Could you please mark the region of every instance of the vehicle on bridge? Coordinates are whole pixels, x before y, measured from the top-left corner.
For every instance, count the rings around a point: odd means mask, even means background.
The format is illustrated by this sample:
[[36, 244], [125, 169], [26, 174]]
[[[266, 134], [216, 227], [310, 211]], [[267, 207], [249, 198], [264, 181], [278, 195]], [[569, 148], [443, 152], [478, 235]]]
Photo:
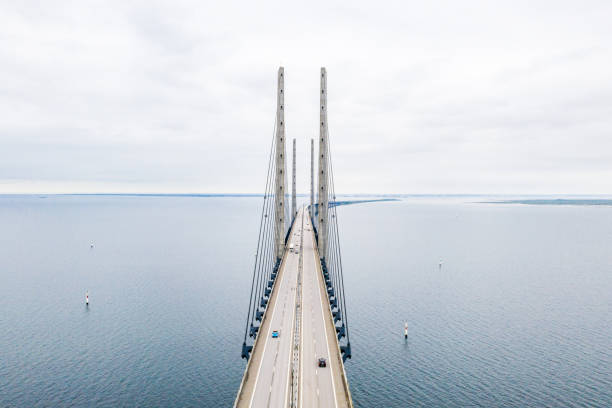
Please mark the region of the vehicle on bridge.
[[[321, 68], [319, 147], [319, 170], [314, 169], [314, 144], [315, 140], [311, 139], [311, 160], [310, 205], [297, 209], [295, 182], [296, 161], [294, 152], [291, 203], [288, 193], [284, 104], [284, 69], [280, 67], [278, 75], [277, 106], [273, 140], [270, 145], [267, 176], [261, 214], [241, 356], [248, 361], [233, 408], [241, 408], [320, 405], [353, 408], [350, 391], [343, 364], [351, 355], [339, 234], [336, 212], [336, 199], [327, 122], [327, 87], [326, 70]], [[280, 340], [281, 330], [288, 330], [287, 339]], [[327, 367], [329, 358], [330, 370], [317, 371]], [[313, 203], [316, 191], [318, 204]], [[315, 173], [318, 185], [315, 189]]]

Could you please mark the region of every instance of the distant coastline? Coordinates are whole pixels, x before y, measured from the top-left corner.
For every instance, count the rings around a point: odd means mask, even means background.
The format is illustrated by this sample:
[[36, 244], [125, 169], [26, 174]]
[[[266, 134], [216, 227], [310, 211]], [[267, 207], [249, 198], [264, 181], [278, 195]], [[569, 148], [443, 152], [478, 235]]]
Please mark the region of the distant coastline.
[[479, 203], [496, 204], [514, 204], [537, 205], [562, 205], [585, 206], [612, 206], [612, 199], [526, 199], [522, 200], [514, 200], [492, 201], [481, 202]]
[[335, 201], [329, 203], [332, 205], [337, 206], [366, 203], [379, 202], [401, 201], [400, 199], [396, 198], [381, 198], [383, 199], [379, 199], [357, 200], [353, 200]]
[[[467, 202], [487, 204], [515, 204], [538, 205], [594, 205], [607, 206], [612, 205], [612, 195], [608, 194], [490, 194], [417, 194], [391, 193], [383, 194], [361, 193], [336, 193], [338, 205], [384, 201], [400, 201], [404, 199], [467, 199]], [[58, 193], [36, 192], [27, 192], [25, 193], [0, 193], [0, 197], [37, 197], [41, 198], [56, 197], [93, 197], [97, 196], [104, 197], [197, 197], [205, 198], [234, 197], [250, 197], [255, 198], [265, 196], [261, 193], [142, 193], [128, 192], [114, 193], [110, 192], [88, 193]], [[295, 196], [302, 198], [309, 198], [311, 194], [301, 193]]]

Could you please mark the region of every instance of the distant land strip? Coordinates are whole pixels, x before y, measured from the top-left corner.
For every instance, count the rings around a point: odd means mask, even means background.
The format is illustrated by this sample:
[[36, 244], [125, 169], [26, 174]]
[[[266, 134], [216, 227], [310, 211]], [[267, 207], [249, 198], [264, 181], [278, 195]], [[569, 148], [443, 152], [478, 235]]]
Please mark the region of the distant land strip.
[[263, 197], [263, 194], [251, 193], [253, 194], [247, 193], [67, 193], [65, 194], [45, 194], [48, 195], [81, 196], [127, 196], [150, 197]]
[[587, 206], [612, 206], [612, 199], [529, 199], [525, 200], [514, 200], [492, 201], [481, 202], [479, 203], [496, 204], [515, 204], [538, 205], [564, 205]]
[[[37, 196], [40, 198], [44, 198], [58, 196], [63, 196], [92, 197], [96, 196], [107, 197], [192, 197], [211, 198], [226, 197], [230, 198], [251, 197], [263, 197], [263, 194], [249, 193], [187, 193], [58, 193], [44, 194], [39, 193], [35, 194], [0, 194], [0, 197]], [[374, 202], [401, 201], [399, 198], [371, 198], [373, 199], [352, 200], [334, 201], [330, 201], [330, 206], [336, 206]], [[355, 197], [355, 195], [349, 194], [338, 194], [339, 197]], [[298, 197], [309, 197], [309, 194], [299, 194]]]
[[[41, 197], [52, 196], [107, 196], [158, 197], [263, 197], [265, 194], [253, 193], [52, 193], [48, 194], [40, 193], [30, 193], [26, 194], [0, 194], [0, 196], [37, 196]], [[337, 205], [345, 205], [362, 203], [388, 201], [402, 201], [398, 198], [379, 198], [377, 199], [354, 200], [336, 201]], [[337, 194], [338, 197], [357, 197], [357, 195], [351, 194]], [[310, 197], [310, 194], [295, 194], [299, 197]]]
[[358, 204], [374, 202], [379, 202], [396, 201], [400, 201], [399, 199], [395, 198], [385, 198], [381, 199], [377, 199], [359, 200], [335, 201], [330, 202], [330, 206], [338, 206], [345, 205]]

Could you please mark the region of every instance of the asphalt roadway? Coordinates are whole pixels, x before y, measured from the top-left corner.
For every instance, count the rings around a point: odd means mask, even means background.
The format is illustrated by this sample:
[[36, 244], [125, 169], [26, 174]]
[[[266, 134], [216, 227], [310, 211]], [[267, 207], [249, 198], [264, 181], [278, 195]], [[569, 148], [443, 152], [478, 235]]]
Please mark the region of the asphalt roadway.
[[[237, 407], [290, 407], [291, 393], [292, 347], [295, 327], [297, 283], [300, 258], [300, 251], [302, 251], [302, 282], [301, 289], [302, 307], [298, 309], [301, 313], [299, 379], [299, 407], [348, 407], [347, 398], [342, 386], [342, 378], [343, 368], [319, 265], [318, 254], [315, 248], [314, 234], [306, 211], [303, 207], [298, 213], [288, 241], [287, 249], [292, 242], [294, 251], [286, 251], [265, 317], [245, 376], [240, 394], [237, 399]], [[318, 358], [326, 358], [327, 367], [318, 367]], [[278, 338], [272, 338], [272, 333], [275, 329], [280, 333]]]
[[[323, 281], [321, 274], [317, 267], [319, 261], [317, 253], [314, 249], [314, 237], [309, 217], [305, 217], [305, 233], [303, 245], [303, 262], [302, 297], [303, 305], [301, 347], [300, 407], [323, 407], [338, 408], [337, 394], [333, 373], [339, 369], [330, 358], [331, 352], [337, 345], [334, 335], [326, 331], [326, 317], [325, 312], [329, 310], [326, 292], [322, 293]], [[327, 367], [318, 367], [318, 358], [325, 358]]]

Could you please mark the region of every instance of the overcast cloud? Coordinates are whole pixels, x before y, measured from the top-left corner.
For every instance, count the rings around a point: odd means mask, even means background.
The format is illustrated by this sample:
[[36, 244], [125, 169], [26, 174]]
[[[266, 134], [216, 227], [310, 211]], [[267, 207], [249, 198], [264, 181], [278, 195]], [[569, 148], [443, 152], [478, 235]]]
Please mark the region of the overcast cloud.
[[570, 1], [294, 2], [170, 1], [166, 2], [0, 1], [0, 192], [262, 192], [274, 119], [277, 67], [285, 66], [287, 137], [298, 139], [298, 191], [307, 192], [310, 138], [317, 138], [319, 67], [328, 67], [329, 121], [337, 192], [350, 193], [612, 193], [612, 1]]

